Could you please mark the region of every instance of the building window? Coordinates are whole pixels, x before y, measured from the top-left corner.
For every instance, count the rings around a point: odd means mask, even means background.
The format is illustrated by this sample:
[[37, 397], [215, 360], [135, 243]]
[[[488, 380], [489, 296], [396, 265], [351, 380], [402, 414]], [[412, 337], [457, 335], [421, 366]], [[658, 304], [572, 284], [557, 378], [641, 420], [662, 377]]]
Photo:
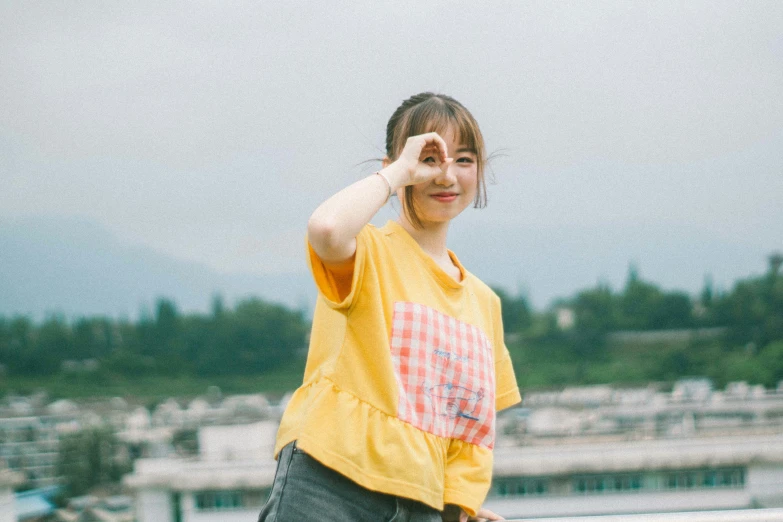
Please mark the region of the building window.
[[684, 471], [671, 471], [666, 473], [663, 483], [666, 489], [720, 488], [739, 488], [744, 486], [744, 478], [745, 472], [743, 468], [724, 468], [722, 469], [692, 470]]
[[494, 478], [490, 493], [491, 495], [500, 497], [542, 495], [549, 493], [549, 480], [545, 478], [523, 477], [515, 477], [498, 477]]
[[519, 497], [539, 495], [568, 494], [568, 485], [570, 481], [571, 494], [579, 495], [621, 494], [648, 491], [690, 490], [720, 488], [743, 488], [745, 483], [746, 468], [736, 467], [735, 468], [691, 469], [680, 469], [676, 470], [575, 475], [569, 476], [532, 477], [512, 476], [497, 476], [493, 478], [490, 495], [496, 497]]
[[181, 494], [177, 492], [172, 494], [172, 502], [171, 506], [172, 510], [172, 520], [175, 522], [182, 522], [181, 498]]
[[252, 508], [260, 508], [268, 495], [269, 489], [261, 489], [259, 490], [227, 490], [199, 491], [194, 494], [195, 502], [196, 511], [219, 511]]
[[583, 494], [589, 494], [611, 492], [630, 491], [642, 489], [643, 478], [641, 474], [607, 474], [605, 475], [587, 475], [577, 476], [572, 479], [572, 483], [573, 491]]
[[196, 508], [201, 511], [222, 510], [226, 510], [237, 509], [243, 507], [242, 502], [242, 495], [240, 491], [204, 491], [195, 494]]
[[650, 472], [644, 475], [640, 473], [580, 475], [572, 478], [572, 490], [579, 494], [598, 494], [602, 493], [635, 491], [643, 489], [682, 490], [714, 488], [740, 488], [744, 486], [745, 469], [741, 468], [725, 468], [723, 469], [693, 469], [673, 470], [662, 472]]

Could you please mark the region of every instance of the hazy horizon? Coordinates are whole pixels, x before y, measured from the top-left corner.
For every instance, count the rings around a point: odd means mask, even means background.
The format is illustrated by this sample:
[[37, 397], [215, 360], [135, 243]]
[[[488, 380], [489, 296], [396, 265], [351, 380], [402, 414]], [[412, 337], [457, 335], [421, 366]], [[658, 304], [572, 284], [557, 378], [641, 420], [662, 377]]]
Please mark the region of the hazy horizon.
[[[90, 1], [58, 5], [42, 2], [0, 4], [0, 228], [31, 219], [59, 220], [82, 219], [107, 230], [121, 246], [148, 249], [170, 259], [203, 265], [216, 274], [267, 277], [306, 275], [303, 240], [306, 219], [321, 200], [374, 169], [363, 161], [382, 156], [386, 120], [405, 97], [426, 90], [445, 92], [463, 102], [479, 120], [490, 151], [506, 152], [494, 164], [487, 209], [467, 211], [455, 221], [449, 244], [469, 269], [492, 284], [527, 290], [536, 308], [604, 279], [616, 288], [626, 277], [629, 262], [638, 262], [643, 277], [665, 288], [697, 292], [708, 273], [719, 287], [729, 288], [734, 280], [765, 271], [768, 253], [783, 250], [783, 52], [783, 2], [599, 2], [397, 3], [393, 6], [342, 2], [263, 4], [248, 2], [209, 4], [141, 2], [119, 6]], [[389, 207], [374, 222], [395, 217]]]

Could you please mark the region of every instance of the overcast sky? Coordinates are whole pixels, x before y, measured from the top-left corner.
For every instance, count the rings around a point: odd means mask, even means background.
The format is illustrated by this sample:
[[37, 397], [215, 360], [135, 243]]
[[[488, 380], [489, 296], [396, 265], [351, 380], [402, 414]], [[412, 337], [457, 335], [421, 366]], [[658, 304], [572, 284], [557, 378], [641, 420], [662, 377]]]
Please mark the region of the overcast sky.
[[[537, 2], [202, 2], [10, 1], [0, 1], [0, 217], [11, 220], [24, 216], [82, 216], [107, 227], [124, 242], [149, 246], [171, 256], [202, 262], [222, 272], [286, 273], [304, 271], [303, 238], [307, 217], [322, 199], [375, 168], [358, 163], [382, 156], [386, 120], [404, 98], [427, 89], [452, 95], [468, 107], [480, 123], [490, 151], [503, 149], [507, 155], [495, 161], [488, 208], [461, 216], [456, 230], [505, 231], [503, 241], [523, 254], [530, 245], [515, 242], [514, 231], [547, 235], [617, 227], [642, 231], [657, 242], [675, 228], [750, 248], [762, 270], [760, 253], [783, 249], [783, 1]], [[537, 299], [552, 297], [520, 268], [507, 281], [522, 281]], [[619, 275], [590, 267], [582, 276], [586, 282]], [[676, 273], [649, 274], [666, 286], [680, 283]], [[616, 244], [620, 264], [635, 251]], [[748, 265], [722, 277], [743, 277], [754, 267]], [[720, 270], [705, 264], [703, 273]]]

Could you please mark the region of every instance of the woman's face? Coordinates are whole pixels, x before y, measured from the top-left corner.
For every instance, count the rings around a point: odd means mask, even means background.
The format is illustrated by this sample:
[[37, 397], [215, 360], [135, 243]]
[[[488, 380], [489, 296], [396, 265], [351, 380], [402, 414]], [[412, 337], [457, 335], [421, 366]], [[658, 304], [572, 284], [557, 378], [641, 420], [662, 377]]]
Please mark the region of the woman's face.
[[[413, 185], [413, 198], [417, 214], [423, 225], [447, 222], [458, 215], [469, 205], [473, 202], [476, 196], [478, 178], [477, 159], [475, 151], [456, 141], [455, 132], [450, 129], [441, 135], [447, 146], [447, 156], [454, 160], [445, 173], [440, 175], [425, 183]], [[435, 164], [439, 161], [436, 155], [423, 157], [422, 161]], [[404, 195], [400, 193], [400, 200], [404, 201]]]

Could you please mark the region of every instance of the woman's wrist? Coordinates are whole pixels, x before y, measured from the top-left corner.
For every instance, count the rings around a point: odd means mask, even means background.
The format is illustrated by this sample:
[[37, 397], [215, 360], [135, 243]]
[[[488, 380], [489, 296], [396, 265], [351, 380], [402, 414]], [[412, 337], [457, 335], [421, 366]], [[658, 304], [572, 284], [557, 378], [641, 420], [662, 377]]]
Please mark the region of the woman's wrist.
[[410, 175], [404, 167], [399, 164], [399, 162], [394, 162], [379, 171], [380, 174], [389, 182], [392, 193], [396, 193], [398, 189], [407, 185], [410, 179]]

